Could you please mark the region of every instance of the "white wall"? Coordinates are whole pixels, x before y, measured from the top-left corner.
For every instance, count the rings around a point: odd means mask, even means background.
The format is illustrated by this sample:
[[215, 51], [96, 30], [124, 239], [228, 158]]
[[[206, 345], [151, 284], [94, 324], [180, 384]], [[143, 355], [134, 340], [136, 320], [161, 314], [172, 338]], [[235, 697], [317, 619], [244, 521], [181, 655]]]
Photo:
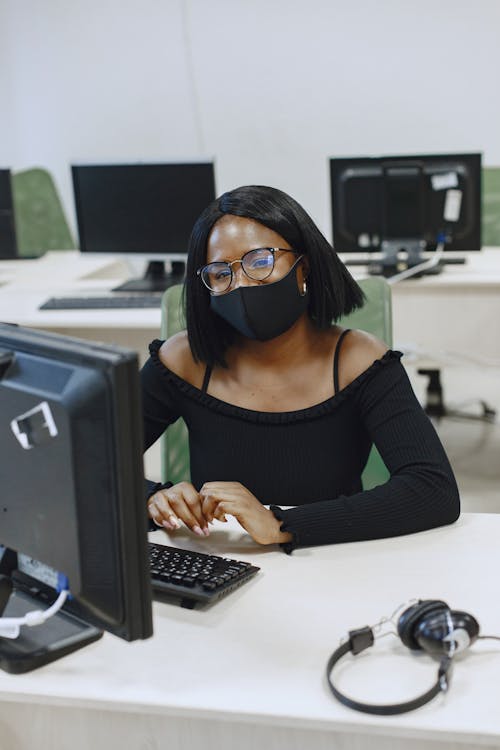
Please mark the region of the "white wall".
[[482, 150], [485, 164], [500, 165], [500, 0], [491, 0], [229, 0], [0, 0], [0, 165], [16, 168], [43, 164], [53, 172], [74, 222], [69, 167], [70, 162], [215, 158], [218, 192], [251, 182], [276, 185], [298, 198], [330, 237], [328, 156]]

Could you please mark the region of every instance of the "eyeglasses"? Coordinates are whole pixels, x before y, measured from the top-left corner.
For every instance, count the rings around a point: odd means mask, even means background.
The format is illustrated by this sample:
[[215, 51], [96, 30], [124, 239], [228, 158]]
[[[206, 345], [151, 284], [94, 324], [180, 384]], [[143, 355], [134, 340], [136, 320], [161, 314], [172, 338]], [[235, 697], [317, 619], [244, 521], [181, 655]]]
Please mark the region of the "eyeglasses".
[[243, 271], [249, 279], [259, 281], [267, 279], [273, 272], [275, 265], [275, 253], [280, 252], [286, 252], [297, 254], [294, 250], [281, 248], [258, 248], [247, 251], [241, 258], [230, 262], [222, 261], [216, 261], [208, 264], [197, 270], [197, 274], [210, 292], [221, 293], [227, 291], [232, 285], [234, 273], [232, 268], [235, 263], [240, 263]]

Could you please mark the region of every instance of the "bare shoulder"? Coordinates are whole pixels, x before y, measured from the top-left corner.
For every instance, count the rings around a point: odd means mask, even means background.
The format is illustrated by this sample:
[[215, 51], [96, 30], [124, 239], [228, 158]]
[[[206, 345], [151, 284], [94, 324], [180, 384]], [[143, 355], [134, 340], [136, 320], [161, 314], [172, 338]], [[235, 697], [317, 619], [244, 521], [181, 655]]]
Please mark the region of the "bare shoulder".
[[200, 387], [203, 380], [205, 369], [204, 363], [194, 361], [187, 337], [187, 332], [183, 330], [166, 340], [159, 349], [159, 357], [161, 362], [171, 371], [192, 385]]
[[339, 372], [340, 388], [345, 387], [371, 366], [374, 362], [382, 357], [388, 350], [388, 346], [382, 341], [376, 337], [366, 332], [352, 329], [344, 338], [340, 352], [339, 365]]

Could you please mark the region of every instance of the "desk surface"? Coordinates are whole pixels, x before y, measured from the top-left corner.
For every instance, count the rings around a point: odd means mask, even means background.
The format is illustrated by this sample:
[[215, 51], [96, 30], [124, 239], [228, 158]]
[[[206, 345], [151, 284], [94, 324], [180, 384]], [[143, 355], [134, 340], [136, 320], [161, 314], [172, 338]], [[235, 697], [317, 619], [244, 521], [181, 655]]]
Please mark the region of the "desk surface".
[[[303, 549], [289, 557], [276, 548], [257, 548], [233, 520], [227, 525], [217, 524], [211, 537], [201, 542], [181, 530], [176, 538], [183, 545], [249, 560], [262, 568], [256, 578], [208, 610], [188, 610], [166, 603], [154, 603], [154, 638], [130, 644], [106, 634], [101, 641], [37, 671], [19, 676], [0, 673], [0, 725], [11, 728], [18, 710], [54, 712], [63, 735], [65, 710], [94, 716], [93, 732], [103, 711], [122, 717], [118, 724], [127, 728], [126, 715], [133, 716], [133, 726], [159, 741], [146, 747], [161, 747], [160, 735], [190, 719], [186, 748], [216, 747], [247, 748], [245, 741], [234, 743], [237, 730], [253, 726], [266, 747], [297, 747], [290, 738], [306, 736], [308, 748], [341, 747], [330, 743], [333, 732], [343, 748], [396, 748], [404, 738], [405, 748], [444, 747], [450, 742], [465, 747], [500, 746], [500, 642], [480, 641], [456, 660], [450, 692], [417, 711], [396, 717], [377, 717], [360, 714], [343, 707], [329, 694], [324, 675], [327, 658], [348, 630], [376, 622], [412, 598], [439, 598], [476, 616], [484, 634], [500, 634], [500, 610], [497, 593], [500, 564], [500, 515], [465, 514], [452, 526], [405, 537]], [[347, 663], [340, 673], [342, 687], [360, 699], [376, 702], [405, 700], [432, 685], [438, 665], [427, 654], [412, 654], [395, 636], [380, 639], [373, 649]], [[157, 541], [169, 538], [162, 530], [151, 535]], [[81, 735], [89, 742], [90, 728]]]
[[110, 329], [137, 328], [160, 329], [160, 309], [66, 310], [38, 310], [39, 306], [51, 296], [105, 295], [114, 287], [135, 274], [125, 261], [92, 255], [86, 256], [76, 251], [47, 252], [39, 259], [20, 261], [6, 261], [0, 263], [0, 319], [24, 325], [47, 329]]
[[[483, 286], [500, 286], [500, 248], [492, 247], [484, 247], [480, 252], [462, 253], [444, 253], [444, 262], [447, 257], [466, 257], [466, 262], [462, 264], [445, 264], [442, 273], [425, 275], [419, 278], [410, 278], [399, 282], [393, 286], [393, 291], [400, 287], [405, 288], [424, 289], [437, 287], [442, 288], [449, 288], [478, 285]], [[348, 266], [349, 270], [355, 277], [366, 274], [367, 267], [357, 266]], [[369, 255], [351, 254], [341, 254], [340, 257], [345, 261], [349, 259], [359, 260], [363, 256], [369, 262]], [[433, 255], [429, 254], [424, 257], [431, 259]]]
[[[104, 294], [134, 273], [125, 261], [92, 255], [86, 256], [76, 251], [59, 252], [50, 252], [36, 260], [0, 261], [0, 320], [12, 321], [24, 325], [49, 329], [160, 329], [160, 309], [42, 311], [37, 308], [50, 296]], [[443, 274], [403, 281], [392, 287], [393, 298], [436, 291], [440, 293], [474, 289], [498, 291], [500, 287], [500, 248], [485, 248], [479, 253], [470, 253], [466, 264], [446, 267]], [[358, 278], [367, 274], [363, 267], [350, 267], [350, 272]]]

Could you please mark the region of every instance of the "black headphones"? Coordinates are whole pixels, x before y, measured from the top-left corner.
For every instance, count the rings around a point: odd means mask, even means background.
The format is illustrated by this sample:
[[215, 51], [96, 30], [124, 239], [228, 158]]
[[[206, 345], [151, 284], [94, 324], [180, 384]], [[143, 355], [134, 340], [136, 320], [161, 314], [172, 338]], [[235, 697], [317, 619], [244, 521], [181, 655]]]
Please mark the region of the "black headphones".
[[[339, 701], [350, 708], [367, 713], [381, 715], [393, 715], [413, 710], [425, 704], [441, 692], [446, 692], [449, 685], [452, 660], [453, 656], [469, 647], [479, 636], [479, 625], [476, 619], [467, 612], [451, 610], [445, 602], [440, 600], [420, 600], [403, 611], [397, 622], [397, 632], [403, 644], [413, 651], [422, 650], [440, 659], [436, 682], [430, 690], [412, 700], [396, 704], [366, 704], [352, 699], [340, 692], [333, 683], [332, 674], [333, 668], [342, 657], [350, 651], [354, 656], [374, 644], [375, 637], [373, 629], [369, 626], [348, 632], [349, 637], [329, 658], [326, 671], [327, 681], [332, 692]], [[495, 636], [481, 636], [495, 638]]]

